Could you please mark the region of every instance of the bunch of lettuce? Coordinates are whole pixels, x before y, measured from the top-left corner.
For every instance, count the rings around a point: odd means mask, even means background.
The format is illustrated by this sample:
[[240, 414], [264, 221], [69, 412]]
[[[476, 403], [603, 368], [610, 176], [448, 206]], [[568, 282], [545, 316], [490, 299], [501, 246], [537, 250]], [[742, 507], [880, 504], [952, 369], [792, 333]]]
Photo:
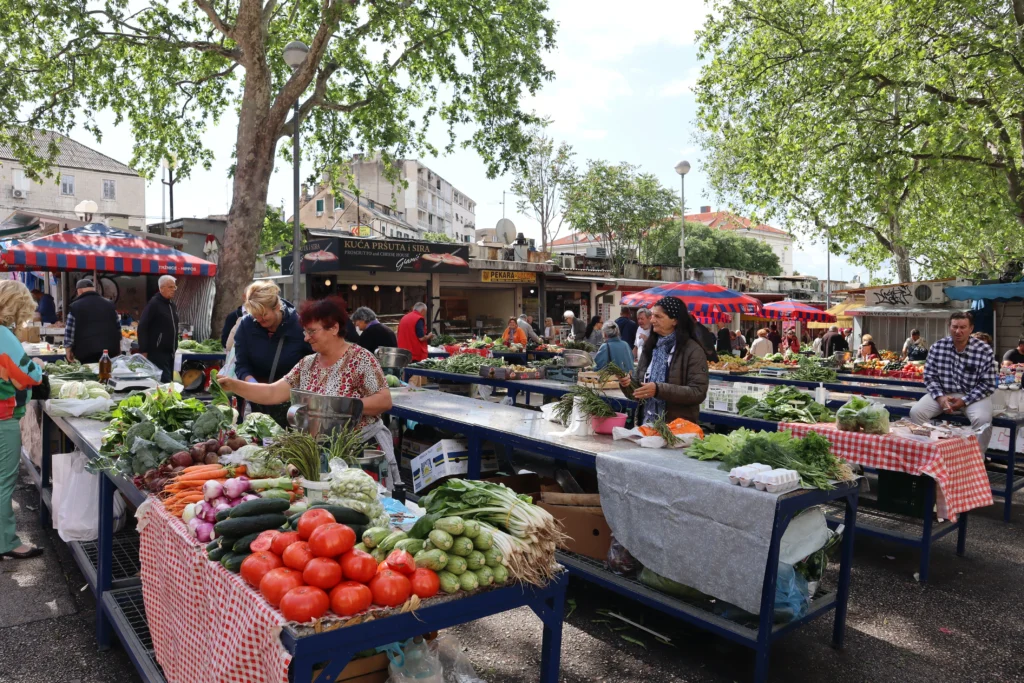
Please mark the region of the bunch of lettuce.
[[889, 414], [884, 405], [854, 396], [836, 412], [837, 428], [841, 431], [862, 431], [869, 434], [888, 434], [890, 430]]

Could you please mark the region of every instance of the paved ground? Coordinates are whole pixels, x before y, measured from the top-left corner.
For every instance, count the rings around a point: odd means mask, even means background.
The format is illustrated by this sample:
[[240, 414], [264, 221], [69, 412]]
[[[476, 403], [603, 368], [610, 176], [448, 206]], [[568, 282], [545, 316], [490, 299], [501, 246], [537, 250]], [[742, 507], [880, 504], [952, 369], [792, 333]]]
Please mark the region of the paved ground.
[[[892, 681], [903, 683], [1024, 682], [1024, 508], [1017, 507], [1013, 524], [1004, 524], [994, 508], [971, 516], [967, 558], [956, 558], [953, 538], [944, 539], [934, 552], [930, 585], [924, 589], [912, 579], [918, 565], [914, 552], [889, 544], [858, 539], [846, 649], [838, 653], [830, 647], [832, 619], [828, 616], [782, 640], [773, 650], [770, 680], [789, 683]], [[27, 540], [48, 548], [43, 558], [0, 564], [0, 683], [127, 683], [139, 680], [128, 658], [118, 646], [99, 654], [93, 636], [95, 604], [72, 558], [55, 533], [43, 533], [36, 522], [34, 493], [27, 477], [16, 495], [19, 529]], [[724, 683], [750, 680], [753, 661], [749, 651], [702, 632], [685, 627], [595, 589], [578, 584], [571, 594], [576, 606], [565, 624], [562, 654], [563, 683]], [[531, 611], [521, 610], [452, 630], [487, 683], [526, 683], [535, 681], [541, 630]], [[671, 638], [674, 647], [662, 645], [637, 629], [625, 628], [596, 609], [612, 610]]]

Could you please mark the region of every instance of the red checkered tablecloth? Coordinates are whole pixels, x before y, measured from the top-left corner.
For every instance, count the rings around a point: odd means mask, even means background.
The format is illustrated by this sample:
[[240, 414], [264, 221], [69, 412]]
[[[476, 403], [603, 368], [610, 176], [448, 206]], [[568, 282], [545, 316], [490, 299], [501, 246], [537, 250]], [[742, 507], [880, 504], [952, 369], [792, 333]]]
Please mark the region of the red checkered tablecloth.
[[286, 621], [282, 614], [246, 585], [241, 578], [206, 560], [204, 547], [192, 538], [182, 521], [170, 515], [156, 499], [150, 498], [139, 510], [141, 577], [147, 619], [156, 657], [168, 683], [287, 683], [291, 656], [281, 643], [280, 632]]
[[878, 435], [838, 430], [833, 423], [805, 424], [785, 423], [779, 425], [779, 429], [791, 430], [798, 437], [814, 431], [828, 438], [836, 456], [866, 467], [932, 477], [937, 483], [937, 516], [955, 521], [957, 514], [993, 504], [991, 489], [977, 437], [961, 437], [926, 442], [893, 435]]

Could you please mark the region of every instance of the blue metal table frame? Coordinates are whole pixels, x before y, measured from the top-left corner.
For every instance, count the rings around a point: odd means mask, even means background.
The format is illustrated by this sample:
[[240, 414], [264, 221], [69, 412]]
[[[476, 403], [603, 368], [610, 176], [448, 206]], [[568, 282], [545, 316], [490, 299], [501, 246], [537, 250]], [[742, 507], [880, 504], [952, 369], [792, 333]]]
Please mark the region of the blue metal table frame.
[[[845, 483], [830, 491], [799, 491], [779, 498], [764, 579], [758, 629], [750, 629], [628, 581], [573, 555], [560, 553], [560, 560], [573, 574], [754, 649], [755, 653], [755, 682], [760, 683], [767, 679], [770, 645], [780, 637], [831, 610], [836, 609], [832, 643], [837, 647], [843, 646], [853, 551], [859, 487], [854, 483]], [[775, 593], [781, 537], [792, 519], [799, 511], [831, 501], [845, 501], [845, 534], [842, 544], [839, 579], [835, 593], [820, 597], [805, 617], [785, 625], [773, 626]], [[595, 456], [581, 444], [557, 443], [519, 436], [499, 429], [467, 424], [443, 415], [402, 406], [393, 406], [390, 414], [462, 434], [468, 438], [469, 479], [480, 478], [481, 441], [490, 440], [513, 444], [528, 452], [545, 455], [568, 463], [596, 468]], [[766, 422], [759, 420], [745, 420], [747, 427], [752, 422]], [[462, 375], [469, 381], [473, 376]]]
[[540, 683], [558, 683], [565, 594], [569, 579], [568, 574], [564, 572], [543, 587], [515, 585], [479, 593], [420, 608], [413, 613], [398, 614], [356, 625], [301, 637], [290, 625], [283, 628], [281, 636], [284, 645], [292, 654], [291, 683], [312, 683], [314, 665], [327, 662], [327, 666], [316, 675], [317, 680], [334, 681], [355, 654], [361, 651], [414, 637], [428, 632], [450, 627], [524, 606], [529, 606], [543, 623], [540, 669]]
[[[314, 666], [329, 661], [327, 668], [318, 675], [329, 681], [336, 679], [355, 653], [524, 606], [530, 607], [543, 623], [540, 679], [542, 683], [558, 683], [563, 615], [568, 574], [564, 573], [543, 587], [517, 584], [427, 606], [412, 613], [395, 615], [358, 625], [315, 634], [301, 635], [289, 625], [282, 632], [282, 643], [293, 655], [291, 679], [294, 683], [312, 683]], [[114, 576], [116, 538], [113, 531], [113, 492], [118, 489], [136, 508], [147, 498], [126, 477], [105, 475], [100, 478], [100, 504], [96, 567], [89, 563], [89, 554], [72, 547], [74, 555], [86, 576], [91, 577], [90, 586], [97, 599], [96, 636], [100, 650], [109, 649], [112, 632], [117, 634], [140, 676], [148, 683], [163, 683], [164, 679], [155, 658], [146, 621], [140, 579], [119, 582]], [[63, 418], [50, 416], [44, 412], [44, 443], [43, 456], [48, 484], [51, 461], [48, 434], [55, 427], [90, 458], [98, 457], [97, 447]], [[40, 517], [49, 525], [48, 498], [40, 506]]]
[[820, 382], [792, 379], [785, 377], [771, 377], [754, 374], [733, 374], [721, 372], [711, 371], [709, 376], [712, 380], [788, 386], [812, 389], [823, 386], [830, 391], [848, 393], [854, 393], [867, 396], [880, 396], [890, 398], [900, 398], [917, 399], [925, 394], [926, 390], [922, 383], [917, 386], [905, 384], [898, 387], [890, 385], [874, 384], [869, 380], [864, 383], [850, 380], [831, 382]]
[[[919, 552], [919, 581], [924, 584], [928, 578], [932, 544], [955, 531], [957, 535], [957, 556], [964, 556], [967, 537], [968, 513], [961, 513], [956, 522], [934, 520], [932, 515], [926, 513], [920, 523], [901, 522], [890, 515], [862, 508], [862, 518], [856, 532], [917, 548]], [[712, 425], [761, 431], [778, 431], [778, 423], [729, 413], [701, 410], [700, 421]], [[531, 385], [530, 380], [489, 380], [493, 386], [504, 386], [514, 398], [516, 391], [532, 391], [556, 397], [566, 394], [573, 385], [567, 383], [564, 388], [559, 387]], [[406, 373], [423, 375], [435, 379], [459, 383], [481, 383], [474, 376], [406, 368]], [[459, 423], [438, 416], [418, 417], [400, 408], [396, 414], [451, 431], [458, 431]], [[931, 477], [923, 476], [925, 488], [925, 510], [933, 510], [935, 502], [935, 482]], [[618, 410], [629, 413], [635, 406], [635, 402], [622, 398], [605, 397]], [[467, 434], [470, 441], [470, 473], [474, 472], [474, 459], [477, 463], [475, 476], [479, 476], [479, 456], [473, 458], [475, 440]], [[485, 438], [501, 442], [509, 442], [508, 434], [492, 429]], [[901, 413], [909, 415], [909, 407], [891, 405], [891, 401], [885, 403], [891, 414]], [[514, 445], [527, 451], [558, 458], [550, 453], [523, 447], [519, 442]], [[845, 400], [829, 401], [829, 407], [835, 409], [844, 404]], [[835, 527], [839, 520], [834, 513], [829, 522]], [[1016, 427], [1014, 423], [1011, 432], [1015, 439]], [[545, 447], [545, 442], [535, 442]]]

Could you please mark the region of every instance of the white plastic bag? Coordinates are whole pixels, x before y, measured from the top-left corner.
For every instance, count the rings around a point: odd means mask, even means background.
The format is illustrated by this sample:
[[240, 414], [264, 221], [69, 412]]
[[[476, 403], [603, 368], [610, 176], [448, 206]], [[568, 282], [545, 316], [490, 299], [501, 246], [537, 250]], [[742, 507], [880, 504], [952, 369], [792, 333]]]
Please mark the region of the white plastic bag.
[[[76, 541], [95, 541], [98, 536], [99, 514], [99, 475], [84, 470], [88, 459], [83, 453], [76, 451], [70, 455], [69, 471], [61, 496], [59, 507], [54, 503], [56, 525], [59, 535], [65, 542]], [[115, 492], [113, 502], [113, 531], [117, 532], [124, 527], [126, 507], [119, 493]]]
[[470, 660], [463, 652], [458, 640], [453, 635], [444, 635], [432, 643], [433, 647], [437, 654], [444, 671], [444, 683], [488, 683], [483, 679], [479, 678]]
[[67, 489], [71, 475], [72, 467], [74, 460], [75, 452], [70, 453], [56, 454], [51, 455], [52, 486], [51, 503], [51, 515], [55, 522], [57, 519], [64, 493]]
[[554, 402], [548, 403], [541, 406], [541, 411], [543, 418], [549, 421], [554, 422], [558, 422], [554, 414], [556, 409], [558, 405], [558, 401]]
[[493, 386], [480, 384], [474, 385], [476, 388], [477, 398], [483, 399], [485, 400], [490, 398], [493, 394]]
[[114, 403], [111, 399], [97, 398], [91, 399], [50, 399], [45, 402], [47, 412], [52, 415], [63, 417], [79, 417], [107, 412], [114, 407]]
[[[667, 448], [665, 440], [659, 435], [650, 436], [645, 436], [636, 428], [629, 429], [622, 427], [614, 427], [612, 432], [613, 440], [624, 439], [632, 441], [638, 445], [645, 448]], [[698, 437], [697, 433], [689, 434], [677, 435], [679, 442], [671, 448], [688, 448]]]
[[566, 431], [549, 434], [553, 437], [564, 437], [568, 436], [579, 437], [589, 436], [595, 433], [592, 427], [591, 418], [583, 414], [580, 409], [581, 399], [577, 396], [573, 402], [573, 408]]

